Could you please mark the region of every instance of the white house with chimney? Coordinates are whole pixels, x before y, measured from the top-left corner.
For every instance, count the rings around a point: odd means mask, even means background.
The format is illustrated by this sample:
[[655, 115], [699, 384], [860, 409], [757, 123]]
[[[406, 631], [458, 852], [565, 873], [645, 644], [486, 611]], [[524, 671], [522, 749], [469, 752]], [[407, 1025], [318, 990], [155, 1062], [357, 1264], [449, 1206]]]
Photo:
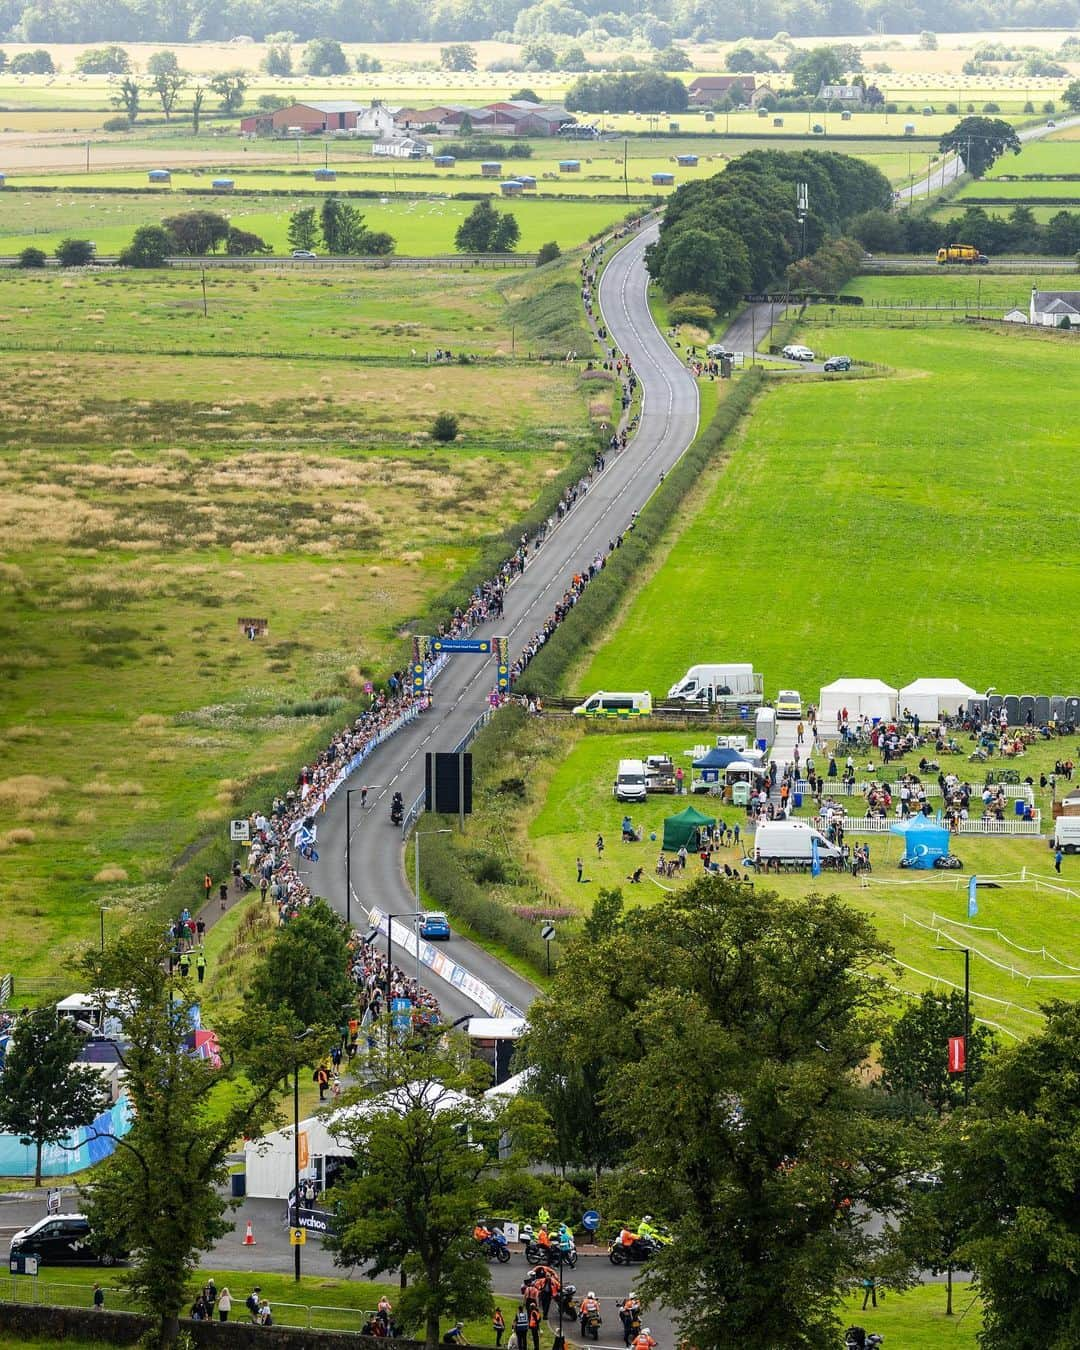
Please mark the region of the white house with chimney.
[[1057, 328], [1067, 326], [1080, 328], [1080, 290], [1066, 291], [1042, 291], [1033, 286], [1030, 301], [1028, 320], [1031, 324]]

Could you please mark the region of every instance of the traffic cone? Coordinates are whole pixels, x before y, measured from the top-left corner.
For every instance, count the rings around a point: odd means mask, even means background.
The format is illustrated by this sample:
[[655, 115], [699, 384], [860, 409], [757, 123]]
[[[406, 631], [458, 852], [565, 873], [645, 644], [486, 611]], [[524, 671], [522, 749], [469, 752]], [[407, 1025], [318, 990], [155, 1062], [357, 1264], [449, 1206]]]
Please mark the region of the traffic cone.
[[253, 1233], [252, 1221], [249, 1219], [247, 1222], [245, 1235], [241, 1244], [249, 1247], [257, 1245]]

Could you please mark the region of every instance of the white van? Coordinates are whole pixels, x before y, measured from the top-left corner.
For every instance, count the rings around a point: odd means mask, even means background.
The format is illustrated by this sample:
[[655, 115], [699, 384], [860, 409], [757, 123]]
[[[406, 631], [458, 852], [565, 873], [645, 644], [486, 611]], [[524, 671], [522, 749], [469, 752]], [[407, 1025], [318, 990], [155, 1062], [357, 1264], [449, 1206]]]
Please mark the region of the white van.
[[573, 708], [573, 715], [595, 717], [626, 718], [652, 715], [652, 697], [648, 691], [638, 692], [609, 692], [601, 691], [591, 696], [583, 703]]
[[763, 680], [750, 663], [715, 663], [694, 665], [667, 692], [670, 701], [700, 703], [716, 701], [720, 699], [735, 699], [758, 705], [762, 700]]
[[644, 763], [639, 759], [624, 759], [619, 762], [616, 780], [613, 786], [613, 796], [621, 802], [644, 802], [647, 796], [647, 783]]
[[1066, 853], [1075, 853], [1080, 852], [1080, 816], [1063, 816], [1056, 818], [1053, 836], [1050, 847], [1055, 850], [1059, 847]]
[[753, 837], [753, 852], [763, 863], [773, 861], [810, 863], [812, 859], [812, 840], [817, 839], [819, 861], [841, 857], [839, 848], [832, 844], [805, 820], [786, 820], [765, 823], [758, 826]]

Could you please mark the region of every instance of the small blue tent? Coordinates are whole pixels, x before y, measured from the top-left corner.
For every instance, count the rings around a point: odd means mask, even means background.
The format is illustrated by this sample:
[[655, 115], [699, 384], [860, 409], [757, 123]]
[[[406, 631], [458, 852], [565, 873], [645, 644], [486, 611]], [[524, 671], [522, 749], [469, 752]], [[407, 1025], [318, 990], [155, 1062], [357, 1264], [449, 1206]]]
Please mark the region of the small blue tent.
[[898, 822], [892, 826], [890, 832], [904, 838], [906, 865], [910, 868], [921, 870], [933, 870], [937, 857], [949, 856], [950, 832], [937, 821], [921, 814], [906, 821]]

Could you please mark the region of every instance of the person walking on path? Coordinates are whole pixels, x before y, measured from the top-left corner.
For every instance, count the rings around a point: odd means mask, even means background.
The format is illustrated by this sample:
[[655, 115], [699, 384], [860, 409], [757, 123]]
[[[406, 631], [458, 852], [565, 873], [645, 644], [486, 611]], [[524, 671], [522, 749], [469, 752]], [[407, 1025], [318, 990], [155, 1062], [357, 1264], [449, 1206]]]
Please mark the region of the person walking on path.
[[500, 1350], [502, 1339], [505, 1332], [505, 1318], [500, 1308], [496, 1306], [492, 1316], [492, 1328], [494, 1333], [496, 1350]]
[[211, 876], [208, 871], [204, 876], [204, 903], [209, 903], [213, 886], [213, 881]]
[[804, 723], [800, 720], [797, 725], [797, 743], [801, 744], [803, 742], [804, 734]]
[[93, 1293], [93, 1307], [95, 1311], [103, 1311], [105, 1302], [105, 1295], [103, 1290], [99, 1283], [95, 1283]]
[[219, 1321], [223, 1323], [228, 1321], [229, 1315], [231, 1311], [232, 1303], [231, 1293], [226, 1285], [222, 1289], [217, 1301], [217, 1305]]
[[1061, 874], [1063, 857], [1064, 856], [1063, 851], [1059, 844], [1055, 850], [1054, 861], [1055, 872], [1060, 875]]
[[598, 860], [602, 860], [604, 849], [604, 839], [602, 834], [598, 834], [595, 847], [598, 855]]
[[220, 908], [223, 913], [226, 909], [228, 900], [228, 881], [222, 881], [219, 885], [219, 892]]
[[584, 879], [583, 876], [583, 861], [579, 855], [576, 860], [577, 882], [582, 883]]
[[195, 958], [195, 963], [198, 982], [200, 984], [204, 983], [207, 962], [205, 953], [203, 947], [200, 945]]

